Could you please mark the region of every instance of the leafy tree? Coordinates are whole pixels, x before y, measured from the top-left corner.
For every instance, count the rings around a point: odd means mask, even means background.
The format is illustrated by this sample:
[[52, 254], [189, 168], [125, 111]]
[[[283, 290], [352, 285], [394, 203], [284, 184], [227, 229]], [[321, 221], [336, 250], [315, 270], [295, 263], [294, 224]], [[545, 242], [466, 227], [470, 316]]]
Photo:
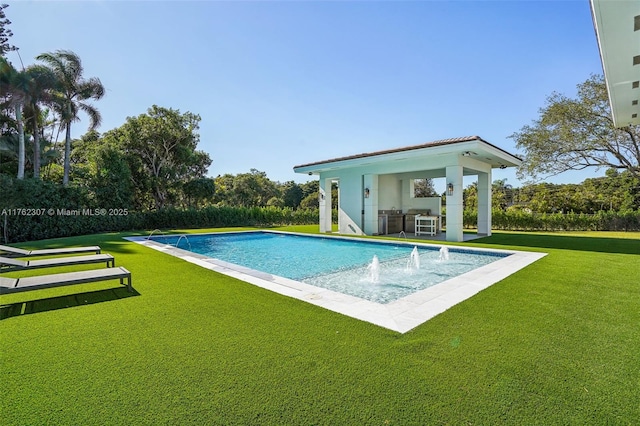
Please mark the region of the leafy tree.
[[303, 198], [304, 193], [302, 187], [293, 181], [288, 181], [283, 185], [282, 192], [282, 200], [284, 206], [294, 208], [294, 209], [298, 208]]
[[134, 204], [133, 199], [134, 193], [130, 170], [125, 156], [123, 152], [112, 146], [108, 145], [101, 145], [96, 151], [94, 159], [95, 163], [95, 170], [91, 177], [90, 184], [90, 188], [94, 193], [97, 207], [110, 208], [131, 208]]
[[57, 81], [56, 89], [53, 94], [53, 100], [56, 111], [59, 115], [66, 131], [65, 142], [63, 185], [67, 186], [69, 182], [70, 161], [71, 153], [71, 124], [79, 119], [79, 112], [82, 111], [88, 115], [90, 120], [89, 130], [97, 129], [101, 122], [101, 116], [98, 110], [87, 101], [101, 99], [105, 93], [105, 89], [99, 79], [94, 77], [87, 79], [83, 77], [83, 69], [80, 58], [74, 52], [63, 50], [59, 50], [53, 53], [44, 53], [36, 57], [49, 66]]
[[594, 75], [578, 86], [577, 98], [571, 98], [555, 92], [548, 97], [544, 108], [540, 109], [540, 118], [525, 126], [510, 136], [515, 140], [517, 147], [525, 151], [525, 159], [518, 173], [521, 178], [526, 174], [535, 178], [540, 175], [555, 175], [570, 170], [580, 170], [590, 167], [604, 167], [628, 171], [636, 177], [640, 177], [640, 126], [629, 126], [618, 129], [613, 126], [606, 87], [603, 77]]
[[26, 120], [29, 125], [33, 139], [33, 178], [40, 178], [41, 158], [41, 132], [40, 125], [43, 120], [43, 116], [40, 104], [51, 104], [53, 97], [51, 92], [57, 83], [55, 76], [49, 68], [39, 65], [30, 65], [25, 71], [28, 81], [28, 85], [26, 88]]
[[317, 180], [313, 180], [302, 184], [300, 186], [303, 192], [303, 197], [308, 197], [306, 196], [313, 195], [318, 196], [319, 188], [319, 181]]
[[233, 188], [234, 175], [228, 173], [223, 175], [218, 175], [214, 180], [215, 187], [214, 202], [219, 205], [232, 205], [231, 200], [230, 201]]
[[315, 209], [319, 208], [319, 180], [312, 180], [300, 185], [303, 192], [303, 197], [300, 203], [300, 208], [305, 209]]
[[429, 197], [433, 197], [438, 195], [434, 189], [433, 180], [429, 178], [424, 179], [414, 179], [414, 195], [416, 198]]
[[182, 114], [177, 110], [164, 108], [153, 105], [147, 112], [136, 117], [129, 117], [123, 126], [105, 133], [104, 139], [118, 147], [125, 155], [131, 171], [131, 176], [136, 192], [136, 201], [144, 204], [148, 193], [155, 208], [160, 209], [177, 201], [180, 197], [183, 185], [188, 181], [204, 177], [211, 160], [207, 153], [196, 150], [199, 139], [198, 128], [200, 117], [189, 112]]
[[70, 174], [75, 186], [84, 188], [88, 193], [93, 195], [93, 200], [96, 207], [113, 208], [133, 208], [134, 189], [131, 177], [131, 172], [124, 152], [119, 145], [119, 141], [103, 137], [96, 130], [91, 130], [78, 139], [72, 141], [72, 147], [70, 163]]
[[11, 175], [15, 175], [17, 170], [18, 146], [19, 145], [17, 133], [13, 132], [4, 131], [0, 136], [0, 173]]
[[9, 40], [13, 35], [12, 31], [7, 27], [12, 23], [6, 16], [5, 9], [10, 5], [6, 4], [0, 4], [0, 56], [5, 57], [7, 52], [12, 51], [16, 51], [17, 47], [9, 43]]
[[29, 85], [29, 75], [24, 71], [19, 71], [14, 68], [12, 64], [3, 57], [0, 57], [0, 92], [3, 96], [3, 108], [14, 109], [18, 138], [18, 162], [17, 179], [23, 179], [25, 170], [25, 140], [24, 129], [23, 108], [28, 99]]
[[319, 197], [317, 193], [313, 194], [313, 193], [306, 196], [301, 200], [300, 204], [300, 208], [305, 209], [318, 209], [319, 207]]
[[183, 185], [183, 191], [189, 207], [198, 207], [206, 201], [213, 199], [215, 192], [215, 183], [214, 179], [203, 177], [190, 180]]
[[474, 210], [478, 208], [477, 184], [477, 182], [473, 182], [465, 188], [464, 187], [463, 194], [463, 204], [465, 209]]
[[280, 195], [274, 182], [268, 179], [265, 172], [260, 171], [256, 169], [251, 169], [249, 173], [237, 174], [233, 180], [233, 186], [230, 198], [231, 204], [236, 206], [251, 207], [260, 207], [268, 205], [269, 200]]

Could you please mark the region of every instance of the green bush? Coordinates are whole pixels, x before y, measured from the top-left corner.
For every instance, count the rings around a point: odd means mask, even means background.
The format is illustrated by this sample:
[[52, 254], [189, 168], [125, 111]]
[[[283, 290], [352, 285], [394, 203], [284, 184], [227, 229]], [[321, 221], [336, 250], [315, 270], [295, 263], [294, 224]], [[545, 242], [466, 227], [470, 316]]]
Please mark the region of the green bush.
[[[640, 211], [601, 211], [595, 214], [575, 213], [571, 212], [566, 214], [558, 213], [532, 213], [521, 210], [493, 210], [492, 215], [492, 229], [521, 231], [640, 231]], [[469, 210], [464, 212], [464, 225], [469, 228], [477, 226], [477, 211]]]
[[0, 175], [2, 194], [0, 201], [0, 240], [6, 242], [14, 242], [106, 232], [123, 231], [141, 229], [157, 229], [244, 226], [260, 226], [317, 224], [319, 220], [318, 209], [302, 209], [296, 210], [286, 207], [208, 207], [200, 209], [175, 209], [171, 208], [147, 212], [138, 212], [107, 206], [96, 206], [90, 194], [82, 188], [74, 187], [65, 187], [55, 184], [32, 179], [17, 180]]

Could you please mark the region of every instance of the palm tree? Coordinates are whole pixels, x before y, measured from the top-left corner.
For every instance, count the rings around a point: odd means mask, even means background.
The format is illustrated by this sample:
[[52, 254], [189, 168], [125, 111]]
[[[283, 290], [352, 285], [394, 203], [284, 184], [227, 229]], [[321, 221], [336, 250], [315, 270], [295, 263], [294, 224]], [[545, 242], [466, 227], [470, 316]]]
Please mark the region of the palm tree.
[[7, 61], [5, 57], [0, 57], [0, 91], [3, 95], [4, 100], [3, 105], [8, 108], [14, 108], [19, 139], [18, 154], [18, 164], [17, 179], [24, 179], [25, 159], [24, 121], [22, 115], [24, 105], [26, 100], [29, 83], [29, 76], [23, 71], [21, 72], [16, 70], [11, 63]]
[[40, 104], [51, 104], [53, 100], [53, 95], [52, 91], [55, 87], [57, 82], [54, 73], [48, 68], [41, 65], [33, 65], [28, 67], [25, 71], [30, 79], [30, 83], [28, 87], [26, 109], [29, 112], [27, 121], [31, 124], [31, 128], [33, 136], [33, 178], [40, 178], [41, 158], [40, 135], [39, 123], [42, 121], [42, 113], [40, 108]]
[[99, 100], [105, 93], [104, 87], [98, 78], [93, 77], [85, 80], [82, 75], [83, 71], [80, 59], [74, 52], [63, 50], [58, 50], [53, 53], [46, 53], [39, 55], [36, 59], [43, 61], [49, 66], [56, 78], [57, 84], [53, 99], [57, 111], [66, 130], [63, 183], [66, 187], [69, 182], [71, 136], [71, 123], [79, 120], [78, 114], [81, 110], [88, 115], [90, 120], [89, 130], [94, 130], [100, 125], [101, 115], [95, 107], [85, 101], [92, 99]]

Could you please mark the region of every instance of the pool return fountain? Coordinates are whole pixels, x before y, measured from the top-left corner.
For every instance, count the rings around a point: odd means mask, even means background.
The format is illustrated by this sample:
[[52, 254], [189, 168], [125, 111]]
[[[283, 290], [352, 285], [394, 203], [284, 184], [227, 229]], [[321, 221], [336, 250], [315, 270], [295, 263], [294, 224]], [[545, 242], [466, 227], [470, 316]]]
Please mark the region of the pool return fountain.
[[191, 245], [186, 235], [184, 234], [182, 234], [178, 239], [175, 244], [175, 248], [179, 248], [179, 244], [182, 239], [183, 239], [187, 242], [190, 252], [192, 249]]
[[377, 255], [374, 255], [372, 261], [368, 266], [367, 268], [369, 271], [369, 278], [372, 283], [377, 283], [379, 282], [380, 270], [380, 263]]
[[[367, 265], [368, 275], [368, 281], [374, 284], [378, 284], [380, 281], [381, 265], [378, 256], [374, 255], [371, 263]], [[417, 246], [414, 246], [406, 265], [405, 271], [410, 274], [416, 271], [420, 270], [420, 254]], [[447, 246], [442, 246], [439, 251], [438, 262], [445, 262], [449, 260], [449, 250]]]
[[154, 230], [150, 232], [151, 233], [147, 236], [146, 240], [149, 240], [153, 235], [153, 234], [157, 232], [163, 236], [166, 236], [164, 232], [159, 229], [154, 229]]
[[439, 261], [445, 261], [449, 260], [449, 251], [447, 247], [443, 246], [442, 246], [439, 252]]
[[406, 269], [410, 272], [413, 270], [419, 270], [420, 268], [420, 257], [417, 246], [415, 246], [412, 251], [408, 260]]

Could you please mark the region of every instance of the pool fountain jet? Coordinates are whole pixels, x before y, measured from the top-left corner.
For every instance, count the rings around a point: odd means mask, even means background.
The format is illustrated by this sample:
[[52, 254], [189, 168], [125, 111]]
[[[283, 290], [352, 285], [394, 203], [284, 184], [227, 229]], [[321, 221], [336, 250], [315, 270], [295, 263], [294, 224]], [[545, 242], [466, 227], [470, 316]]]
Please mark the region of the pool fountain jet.
[[183, 238], [186, 241], [189, 247], [190, 252], [192, 249], [191, 245], [186, 235], [184, 234], [178, 238], [178, 239], [175, 245], [176, 248], [178, 248], [180, 242]]
[[440, 248], [439, 261], [445, 261], [449, 260], [449, 251], [447, 247], [444, 246]]
[[420, 258], [417, 246], [415, 246], [410, 255], [410, 257], [407, 263], [407, 270], [411, 271], [412, 270], [416, 270], [420, 269]]
[[373, 283], [377, 283], [379, 282], [380, 270], [380, 264], [377, 255], [374, 255], [372, 261], [367, 267], [369, 271], [369, 277], [371, 282]]

